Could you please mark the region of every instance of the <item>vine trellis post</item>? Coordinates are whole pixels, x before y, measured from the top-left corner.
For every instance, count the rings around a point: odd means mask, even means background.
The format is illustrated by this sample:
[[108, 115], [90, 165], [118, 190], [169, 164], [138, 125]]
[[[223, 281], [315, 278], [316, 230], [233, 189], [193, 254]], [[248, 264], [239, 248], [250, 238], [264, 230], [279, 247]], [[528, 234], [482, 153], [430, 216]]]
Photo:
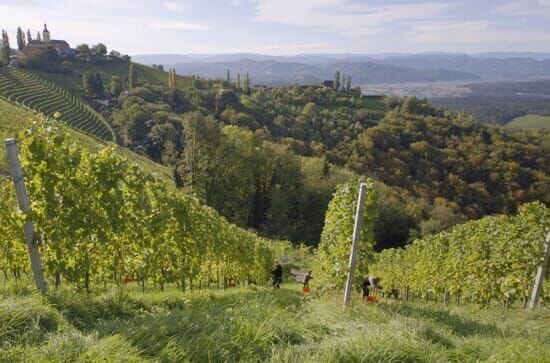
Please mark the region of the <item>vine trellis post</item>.
[[15, 186], [16, 195], [20, 211], [26, 215], [24, 226], [24, 233], [36, 287], [40, 292], [45, 293], [47, 289], [44, 277], [40, 255], [36, 243], [34, 226], [28, 214], [30, 213], [30, 203], [26, 191], [24, 181], [24, 175], [20, 163], [17, 146], [17, 141], [13, 138], [4, 140], [13, 181]]
[[357, 255], [358, 251], [362, 225], [367, 184], [361, 183], [360, 185], [356, 211], [351, 250], [349, 262], [349, 269], [345, 288], [343, 305], [344, 309], [349, 305], [353, 288], [354, 274], [357, 261]]
[[540, 297], [542, 290], [543, 281], [545, 277], [545, 271], [548, 265], [550, 258], [550, 232], [548, 232], [546, 236], [545, 243], [545, 247], [543, 260], [539, 266], [537, 272], [530, 300], [528, 306], [529, 310], [534, 309], [539, 303]]

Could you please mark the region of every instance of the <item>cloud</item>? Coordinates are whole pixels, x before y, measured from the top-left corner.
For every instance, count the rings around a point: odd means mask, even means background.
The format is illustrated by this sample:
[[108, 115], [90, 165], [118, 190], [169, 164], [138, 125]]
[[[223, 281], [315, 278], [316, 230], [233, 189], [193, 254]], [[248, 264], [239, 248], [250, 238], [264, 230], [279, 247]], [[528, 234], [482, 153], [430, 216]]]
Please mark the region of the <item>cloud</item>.
[[550, 17], [550, 0], [515, 0], [496, 7], [495, 10], [500, 13], [512, 16], [533, 16]]
[[173, 30], [198, 30], [203, 31], [208, 30], [211, 28], [207, 25], [182, 21], [174, 21], [176, 22], [153, 23], [148, 26], [158, 29]]
[[185, 7], [182, 3], [173, 1], [168, 1], [170, 2], [163, 2], [163, 6], [167, 9], [171, 11], [176, 13], [180, 13], [184, 12], [185, 8]]
[[241, 0], [231, 0], [230, 4], [233, 6], [239, 6], [244, 2]]
[[376, 34], [383, 32], [386, 27], [400, 21], [412, 21], [431, 18], [439, 15], [453, 5], [443, 3], [429, 2], [375, 6], [354, 4], [347, 0], [258, 0], [256, 11], [255, 21], [267, 23], [277, 23], [296, 26], [311, 27], [324, 31], [352, 37]]
[[465, 22], [428, 22], [417, 24], [413, 30], [407, 36], [412, 42], [419, 43], [445, 44], [448, 43], [468, 44], [515, 43], [535, 42], [544, 41], [550, 38], [550, 32], [529, 30], [505, 28], [500, 27], [488, 21], [467, 21]]

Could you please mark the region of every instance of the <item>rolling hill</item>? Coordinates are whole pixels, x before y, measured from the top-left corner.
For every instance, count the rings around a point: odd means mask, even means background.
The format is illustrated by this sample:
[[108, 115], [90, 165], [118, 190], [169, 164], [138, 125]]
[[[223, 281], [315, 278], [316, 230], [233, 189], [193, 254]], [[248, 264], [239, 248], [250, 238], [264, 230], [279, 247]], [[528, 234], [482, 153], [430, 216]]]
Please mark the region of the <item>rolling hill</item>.
[[10, 67], [0, 68], [0, 96], [6, 100], [44, 114], [48, 117], [54, 116], [74, 128], [103, 140], [110, 141], [115, 139], [114, 133], [104, 118], [82, 101], [79, 96], [56, 84], [48, 81], [36, 75], [23, 70]]
[[[5, 175], [9, 174], [9, 169], [5, 155], [5, 150], [3, 140], [7, 138], [17, 137], [23, 131], [28, 128], [37, 117], [35, 113], [20, 106], [5, 101], [0, 98], [0, 140], [2, 143], [0, 146], [0, 175]], [[171, 169], [156, 163], [147, 158], [137, 154], [125, 148], [116, 146], [117, 152], [143, 167], [148, 173], [166, 181], [172, 181], [172, 174]], [[67, 127], [66, 130], [70, 135], [71, 140], [84, 145], [91, 151], [96, 151], [105, 146], [105, 143], [95, 138], [82, 133], [71, 128]]]
[[[30, 70], [35, 74], [39, 75], [45, 79], [58, 84], [74, 92], [81, 92], [82, 74], [87, 71], [100, 74], [106, 86], [113, 76], [118, 76], [123, 82], [128, 75], [129, 67], [129, 62], [104, 62], [97, 64], [78, 62], [71, 62], [71, 71], [64, 73], [53, 73], [36, 70]], [[134, 63], [135, 70], [137, 75], [137, 83], [166, 84], [168, 83], [168, 73], [153, 67], [137, 63]], [[187, 88], [192, 86], [192, 78], [178, 75], [177, 78], [177, 86], [183, 88]]]
[[282, 85], [291, 84], [316, 84], [324, 80], [333, 78], [336, 70], [340, 70], [343, 74], [350, 74], [355, 84], [376, 83], [421, 82], [446, 81], [472, 81], [480, 78], [472, 73], [452, 71], [442, 69], [426, 70], [400, 67], [363, 61], [346, 61], [332, 62], [314, 65], [296, 62], [284, 62], [272, 60], [258, 60], [246, 58], [245, 59], [216, 62], [205, 62], [179, 63], [174, 66], [179, 74], [196, 74], [208, 78], [225, 78], [226, 70], [230, 69], [233, 75], [237, 73], [249, 73], [254, 84]]

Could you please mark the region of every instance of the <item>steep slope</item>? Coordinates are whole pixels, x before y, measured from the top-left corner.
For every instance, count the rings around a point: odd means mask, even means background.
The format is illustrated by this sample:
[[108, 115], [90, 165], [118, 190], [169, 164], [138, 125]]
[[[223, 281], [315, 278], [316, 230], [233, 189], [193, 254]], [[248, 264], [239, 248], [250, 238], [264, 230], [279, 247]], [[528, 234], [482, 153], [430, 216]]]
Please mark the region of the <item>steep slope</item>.
[[[0, 99], [0, 175], [7, 175], [9, 171], [5, 155], [5, 149], [2, 141], [7, 138], [16, 137], [24, 130], [29, 127], [36, 118], [35, 113], [20, 106], [12, 104]], [[134, 153], [127, 149], [118, 146], [116, 151], [140, 165], [150, 174], [167, 181], [171, 182], [172, 178], [172, 174], [170, 169], [154, 162], [140, 155]], [[92, 151], [98, 150], [106, 144], [95, 138], [86, 135], [71, 128], [66, 128], [66, 130], [74, 141], [84, 145]]]
[[22, 70], [10, 67], [0, 69], [0, 97], [14, 103], [22, 105], [37, 112], [42, 113], [49, 117], [56, 115], [62, 121], [72, 127], [91, 135], [107, 141], [111, 141], [115, 139], [113, 131], [104, 119], [90, 107], [81, 101], [79, 97], [73, 94], [69, 91], [58, 85], [47, 81], [38, 76]]

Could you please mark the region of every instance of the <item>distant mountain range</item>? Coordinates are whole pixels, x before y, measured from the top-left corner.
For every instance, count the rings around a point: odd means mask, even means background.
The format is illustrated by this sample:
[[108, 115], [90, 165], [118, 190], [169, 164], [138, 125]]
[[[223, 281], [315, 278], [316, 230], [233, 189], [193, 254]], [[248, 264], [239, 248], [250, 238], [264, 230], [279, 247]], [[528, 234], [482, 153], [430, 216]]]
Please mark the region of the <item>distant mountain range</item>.
[[248, 53], [208, 55], [194, 54], [184, 55], [168, 54], [137, 55], [132, 58], [138, 62], [148, 64], [161, 64], [168, 67], [175, 67], [177, 72], [183, 75], [194, 74], [209, 78], [225, 78], [226, 70], [230, 68], [232, 75], [248, 73], [253, 84], [281, 85], [290, 84], [316, 84], [326, 79], [332, 79], [336, 70], [351, 75], [354, 84], [431, 82], [442, 81], [509, 80], [544, 79], [550, 78], [550, 53], [487, 53], [474, 55], [442, 53], [366, 55], [358, 54], [308, 54], [289, 56], [276, 56]]

